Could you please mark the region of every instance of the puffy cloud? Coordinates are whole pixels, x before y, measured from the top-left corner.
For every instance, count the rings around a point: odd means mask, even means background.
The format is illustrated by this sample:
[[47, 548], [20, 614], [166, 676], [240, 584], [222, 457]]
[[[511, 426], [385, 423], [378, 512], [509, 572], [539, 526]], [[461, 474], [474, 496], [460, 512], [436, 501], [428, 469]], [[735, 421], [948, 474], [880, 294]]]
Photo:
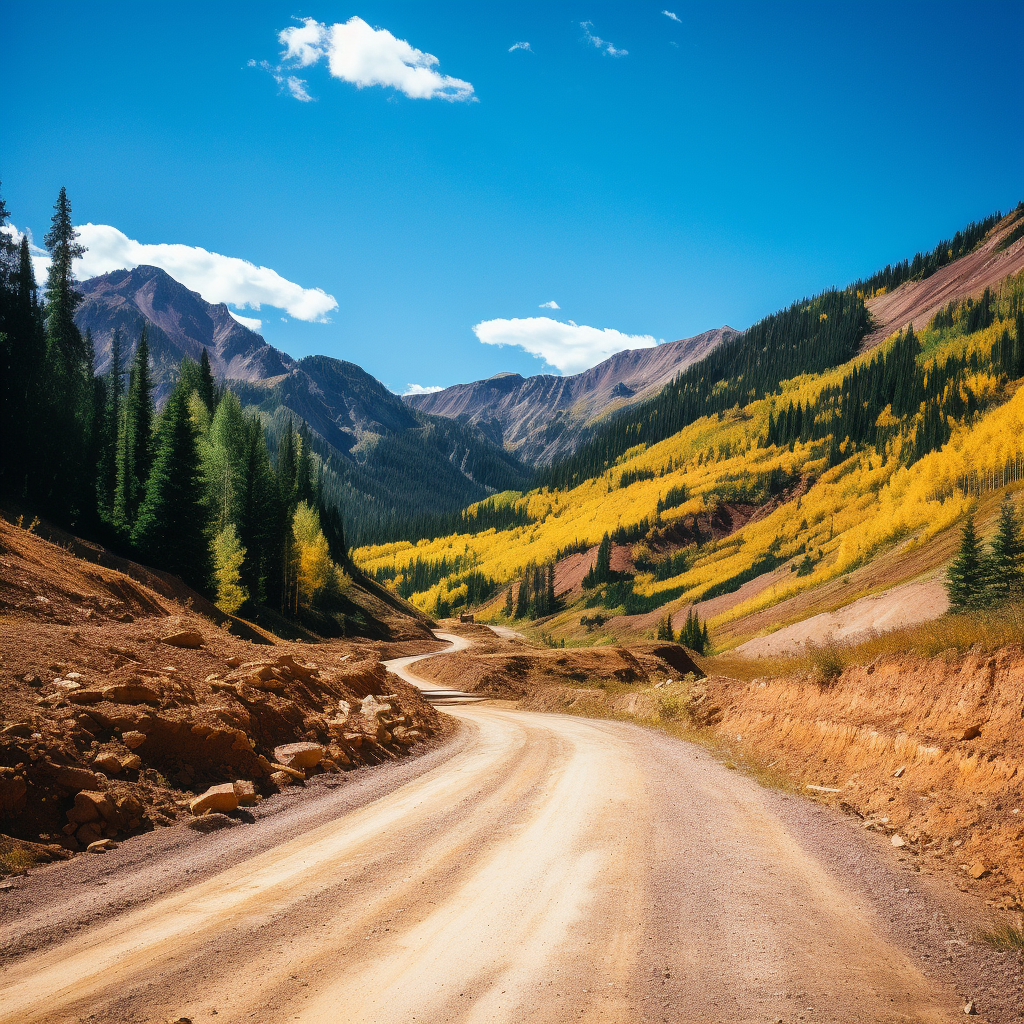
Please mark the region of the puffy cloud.
[[[132, 269], [141, 265], [158, 266], [210, 303], [222, 303], [259, 310], [263, 303], [284, 309], [294, 318], [306, 321], [326, 322], [328, 313], [338, 308], [337, 300], [319, 288], [308, 289], [286, 279], [270, 268], [255, 265], [245, 260], [182, 244], [145, 244], [131, 239], [112, 226], [88, 224], [76, 228], [87, 251], [75, 264], [74, 272], [77, 279], [83, 280], [119, 269]], [[47, 255], [34, 260], [37, 278], [41, 284], [46, 280], [50, 261]]]
[[560, 307], [556, 301], [552, 300], [547, 302], [539, 304], [539, 308], [545, 308], [555, 310], [560, 309]]
[[22, 238], [27, 235], [29, 240], [30, 258], [37, 284], [43, 287], [47, 279], [51, 260], [45, 249], [41, 248], [34, 244], [31, 231], [27, 228], [25, 232], [20, 231], [12, 224], [8, 223], [0, 227], [0, 232], [7, 234], [15, 245], [20, 246]]
[[586, 41], [600, 50], [608, 56], [616, 57], [628, 55], [628, 51], [624, 49], [618, 49], [611, 43], [601, 38], [593, 33], [593, 23], [589, 21], [585, 21], [580, 23], [584, 31]]
[[681, 20], [676, 13], [664, 9], [661, 13], [665, 16], [672, 20], [676, 22], [681, 22]]
[[413, 383], [406, 384], [406, 389], [402, 394], [406, 396], [415, 395], [422, 395], [436, 393], [444, 390], [442, 386], [423, 386]]
[[[437, 98], [452, 101], [474, 100], [474, 89], [471, 83], [441, 73], [437, 70], [438, 58], [417, 49], [384, 29], [374, 29], [359, 17], [354, 16], [346, 22], [327, 25], [307, 17], [300, 25], [281, 30], [278, 38], [284, 49], [281, 54], [283, 63], [293, 68], [310, 67], [326, 56], [330, 75], [362, 88], [370, 86], [392, 87], [413, 99]], [[302, 87], [300, 96], [287, 80], [287, 84], [293, 96], [299, 99], [310, 99], [301, 80], [295, 79]], [[267, 68], [276, 76], [282, 70]]]
[[516, 346], [541, 359], [562, 373], [578, 373], [593, 366], [617, 352], [628, 349], [653, 347], [659, 343], [650, 335], [628, 335], [610, 328], [600, 329], [571, 322], [563, 323], [544, 316], [520, 319], [497, 319], [480, 322], [472, 330], [483, 344]]
[[508, 52], [513, 52], [517, 50], [523, 50], [533, 52], [530, 43], [525, 41], [517, 42], [510, 47]]
[[241, 316], [228, 308], [229, 315], [238, 323], [252, 331], [259, 332], [262, 326], [262, 321], [257, 318], [250, 318]]

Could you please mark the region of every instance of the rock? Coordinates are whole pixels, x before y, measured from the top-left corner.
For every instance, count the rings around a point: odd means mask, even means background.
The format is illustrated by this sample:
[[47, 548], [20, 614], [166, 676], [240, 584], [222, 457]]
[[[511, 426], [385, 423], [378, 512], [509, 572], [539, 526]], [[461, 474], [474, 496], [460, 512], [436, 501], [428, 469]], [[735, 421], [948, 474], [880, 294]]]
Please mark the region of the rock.
[[321, 767], [326, 771], [330, 773], [336, 773], [340, 770], [334, 760], [324, 757], [320, 763]]
[[904, 774], [905, 770], [905, 766], [902, 766], [896, 770], [893, 774], [893, 778], [899, 779]]
[[96, 757], [92, 763], [108, 775], [117, 775], [122, 769], [122, 763], [118, 757], [111, 753], [103, 753]]
[[43, 762], [40, 766], [50, 778], [54, 784], [75, 793], [84, 790], [99, 790], [102, 784], [101, 780], [96, 773], [87, 769], [65, 765], [56, 765], [49, 762]]
[[103, 692], [103, 698], [113, 703], [131, 704], [152, 703], [159, 703], [161, 695], [158, 691], [144, 684], [137, 682], [131, 682], [107, 687]]
[[243, 663], [243, 661], [240, 657], [236, 656], [232, 656], [224, 660], [229, 667], [234, 668], [240, 667]]
[[72, 691], [67, 693], [67, 699], [73, 703], [80, 705], [98, 703], [104, 699], [103, 691], [96, 689], [89, 688]]
[[236, 810], [240, 801], [232, 782], [211, 787], [204, 793], [190, 801], [189, 808], [193, 815], [199, 815], [212, 811], [224, 812]]
[[94, 842], [98, 842], [103, 838], [101, 828], [99, 824], [95, 822], [89, 822], [80, 826], [76, 833], [76, 838], [79, 843], [87, 847]]
[[276, 772], [283, 772], [289, 775], [294, 781], [304, 781], [306, 777], [304, 771], [288, 766], [271, 762], [272, 769]]
[[270, 781], [280, 788], [288, 786], [296, 781], [290, 773], [283, 770], [271, 772]]
[[23, 682], [29, 686], [34, 688], [38, 688], [42, 686], [42, 681], [39, 676], [30, 674], [23, 677]]
[[990, 873], [985, 863], [979, 860], [973, 863], [968, 869], [968, 873], [970, 877], [976, 880], [986, 876]]
[[73, 808], [67, 812], [68, 822], [85, 823], [102, 820], [110, 821], [117, 817], [117, 808], [108, 793], [95, 791], [82, 791], [76, 794]]
[[234, 827], [240, 825], [240, 822], [221, 813], [212, 812], [186, 821], [186, 827], [193, 831], [204, 833], [210, 833], [221, 829]]
[[890, 841], [893, 847], [898, 848], [904, 847], [906, 845], [905, 841], [902, 837], [897, 834], [895, 834], [891, 837]]
[[121, 737], [122, 741], [129, 749], [134, 750], [141, 746], [147, 739], [146, 734], [136, 730], [123, 732]]
[[204, 638], [200, 633], [193, 631], [181, 631], [161, 638], [161, 643], [171, 646], [180, 648], [195, 649], [204, 645]]
[[27, 801], [27, 787], [24, 781], [20, 778], [9, 777], [6, 771], [0, 774], [0, 814], [13, 816], [19, 814], [24, 808]]
[[143, 763], [141, 757], [135, 753], [131, 753], [121, 759], [121, 765], [123, 769], [132, 770], [137, 770], [141, 769]]
[[975, 725], [976, 726], [971, 726], [964, 729], [960, 737], [960, 741], [968, 741], [976, 738], [981, 735], [980, 727]]
[[93, 853], [101, 853], [118, 848], [118, 843], [108, 838], [95, 841], [87, 845], [86, 852]]
[[965, 1015], [977, 1015], [977, 1010], [976, 1005], [974, 1000], [970, 1000], [964, 1005], [963, 1010]]
[[255, 806], [258, 802], [258, 798], [253, 783], [248, 780], [237, 780], [232, 784], [240, 806]]
[[320, 763], [324, 755], [324, 749], [320, 744], [309, 742], [298, 742], [275, 747], [274, 756], [279, 765], [288, 768], [301, 770], [313, 767]]

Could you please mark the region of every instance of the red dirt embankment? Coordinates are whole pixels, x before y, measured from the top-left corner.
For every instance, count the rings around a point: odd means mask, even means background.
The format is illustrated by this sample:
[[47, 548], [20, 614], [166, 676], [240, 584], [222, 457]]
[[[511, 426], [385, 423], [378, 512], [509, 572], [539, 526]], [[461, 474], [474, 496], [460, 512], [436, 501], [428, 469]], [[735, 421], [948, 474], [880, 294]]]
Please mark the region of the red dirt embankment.
[[[248, 642], [169, 596], [112, 567], [78, 558], [62, 548], [0, 519], [0, 834], [0, 874], [29, 866], [34, 861], [64, 857], [93, 843], [167, 824], [188, 811], [189, 802], [211, 785], [235, 783], [240, 802], [248, 803], [323, 771], [334, 773], [398, 756], [444, 730], [439, 716], [415, 690], [388, 674], [368, 645], [339, 641], [321, 644]], [[303, 763], [289, 761], [294, 743], [304, 744]]]
[[1024, 650], [1009, 647], [992, 655], [972, 654], [947, 660], [905, 657], [849, 668], [831, 685], [823, 686], [809, 678], [775, 678], [745, 683], [713, 676], [700, 683], [715, 707], [709, 721], [720, 734], [757, 753], [803, 783], [840, 790], [833, 796], [865, 820], [865, 825], [900, 837], [912, 853], [938, 855], [993, 894], [1001, 893], [1019, 908], [1024, 902]]

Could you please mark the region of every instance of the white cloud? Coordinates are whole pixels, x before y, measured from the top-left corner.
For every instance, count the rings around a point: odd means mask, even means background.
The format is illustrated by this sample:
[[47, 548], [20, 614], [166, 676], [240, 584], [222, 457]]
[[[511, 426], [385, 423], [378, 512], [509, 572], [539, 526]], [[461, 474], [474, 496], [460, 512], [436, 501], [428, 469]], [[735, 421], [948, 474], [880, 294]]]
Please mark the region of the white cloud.
[[560, 309], [560, 307], [556, 301], [552, 300], [547, 302], [539, 304], [539, 308], [546, 308], [554, 310]]
[[229, 315], [238, 323], [252, 331], [259, 332], [262, 326], [262, 321], [257, 318], [250, 318], [241, 316], [228, 308]]
[[523, 50], [533, 52], [530, 43], [525, 41], [517, 42], [510, 47], [508, 52], [513, 52], [517, 50]]
[[296, 99], [302, 102], [312, 102], [313, 98], [307, 91], [305, 87], [307, 81], [293, 76], [288, 76], [285, 83], [291, 95]]
[[[286, 279], [270, 268], [255, 265], [243, 259], [226, 256], [197, 247], [180, 244], [145, 244], [131, 239], [112, 226], [88, 224], [78, 227], [79, 241], [87, 247], [85, 255], [75, 262], [75, 278], [83, 280], [119, 269], [132, 269], [144, 264], [159, 267], [210, 303], [226, 303], [241, 308], [260, 309], [262, 304], [283, 308], [295, 319], [325, 323], [328, 313], [338, 308], [337, 300], [319, 288], [305, 288]], [[42, 285], [47, 275], [50, 261], [48, 256], [34, 258], [37, 278]]]
[[[281, 30], [278, 41], [285, 47], [281, 54], [283, 63], [295, 68], [310, 67], [326, 56], [331, 76], [363, 88], [370, 86], [392, 87], [413, 99], [437, 98], [452, 101], [474, 100], [474, 89], [471, 83], [442, 74], [437, 70], [438, 58], [417, 49], [384, 29], [374, 29], [359, 17], [354, 16], [346, 22], [327, 25], [307, 17], [300, 25]], [[293, 89], [290, 78], [287, 84], [293, 96], [299, 99], [310, 99], [301, 80], [295, 79], [302, 86], [300, 95]], [[281, 69], [267, 67], [276, 78]]]
[[592, 32], [593, 23], [589, 21], [585, 21], [580, 23], [584, 31], [586, 41], [600, 50], [602, 50], [606, 55], [616, 57], [628, 55], [628, 51], [624, 49], [618, 49], [611, 43], [601, 38]]
[[45, 249], [38, 247], [32, 240], [32, 234], [30, 228], [23, 232], [19, 231], [13, 224], [9, 223], [0, 227], [0, 231], [9, 235], [16, 246], [20, 246], [22, 238], [27, 235], [29, 240], [30, 258], [37, 284], [41, 287], [45, 285], [51, 260]]
[[659, 343], [650, 335], [627, 335], [611, 328], [600, 329], [571, 322], [563, 323], [544, 316], [521, 319], [495, 319], [479, 323], [472, 329], [482, 343], [501, 346], [516, 346], [541, 359], [562, 373], [578, 373], [593, 366], [617, 352], [628, 349], [653, 347]]
[[672, 20], [676, 22], [681, 22], [681, 20], [676, 13], [664, 9], [661, 13], [665, 16]]
[[406, 384], [406, 389], [402, 394], [407, 396], [412, 395], [421, 395], [437, 393], [445, 389], [441, 386], [423, 386], [413, 383]]

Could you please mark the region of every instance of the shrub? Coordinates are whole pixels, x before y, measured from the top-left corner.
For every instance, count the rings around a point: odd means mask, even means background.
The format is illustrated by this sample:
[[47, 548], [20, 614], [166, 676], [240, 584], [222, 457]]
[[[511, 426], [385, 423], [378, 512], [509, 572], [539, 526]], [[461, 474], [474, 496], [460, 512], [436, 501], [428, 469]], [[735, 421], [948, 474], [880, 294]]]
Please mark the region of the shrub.
[[820, 645], [808, 641], [807, 648], [808, 654], [818, 681], [822, 685], [832, 685], [846, 667], [848, 650], [841, 645], [829, 635]]

